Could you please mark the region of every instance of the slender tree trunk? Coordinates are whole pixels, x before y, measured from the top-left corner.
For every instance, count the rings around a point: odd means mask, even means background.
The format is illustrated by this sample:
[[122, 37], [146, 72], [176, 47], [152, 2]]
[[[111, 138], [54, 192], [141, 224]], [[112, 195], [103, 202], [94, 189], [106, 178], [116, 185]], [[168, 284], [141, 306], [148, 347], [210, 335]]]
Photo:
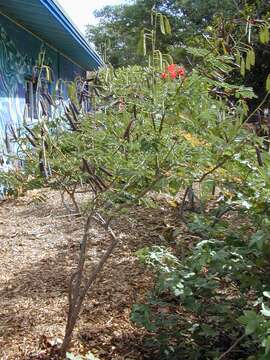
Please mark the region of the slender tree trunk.
[[[83, 302], [88, 292], [94, 283], [98, 276], [102, 270], [104, 265], [108, 260], [114, 249], [118, 243], [118, 240], [115, 235], [113, 231], [110, 227], [107, 227], [107, 230], [110, 235], [111, 239], [111, 243], [107, 250], [99, 261], [98, 265], [93, 268], [90, 276], [85, 285], [82, 288], [81, 286], [86, 255], [86, 250], [88, 237], [88, 233], [92, 218], [102, 223], [103, 226], [107, 225], [105, 221], [100, 215], [98, 218], [91, 216], [88, 217], [85, 227], [85, 230], [81, 247], [80, 257], [78, 265], [77, 270], [71, 277], [69, 293], [69, 307], [68, 318], [64, 338], [61, 349], [61, 356], [64, 358], [68, 350], [76, 323], [82, 308]], [[75, 283], [73, 287], [73, 282]]]

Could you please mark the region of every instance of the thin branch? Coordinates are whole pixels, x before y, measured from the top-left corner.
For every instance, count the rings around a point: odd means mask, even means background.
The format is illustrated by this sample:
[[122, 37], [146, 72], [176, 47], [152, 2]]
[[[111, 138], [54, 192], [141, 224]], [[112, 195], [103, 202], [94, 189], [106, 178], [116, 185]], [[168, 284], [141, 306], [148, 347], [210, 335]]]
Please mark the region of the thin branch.
[[[116, 246], [117, 245], [119, 240], [110, 226], [108, 226], [107, 230], [109, 233], [112, 240], [111, 244], [103, 255], [99, 262], [97, 266], [92, 270], [91, 275], [86, 284], [80, 296], [80, 299], [78, 303], [79, 308], [82, 304], [84, 299], [88, 291], [95, 281], [97, 277], [97, 276], [100, 272]], [[100, 222], [101, 217], [98, 213], [99, 220], [95, 217], [92, 218], [96, 220], [96, 221]], [[104, 219], [102, 219], [102, 225], [106, 227], [106, 223]]]
[[[144, 196], [151, 190], [152, 190], [155, 185], [163, 178], [166, 176], [162, 174], [160, 174], [150, 183], [148, 187], [147, 187], [138, 194], [135, 199], [134, 199], [128, 203], [125, 203], [119, 206], [115, 209], [114, 208], [114, 217], [115, 215], [115, 214], [124, 209], [127, 208], [131, 207], [133, 205]], [[113, 217], [113, 216], [110, 216], [107, 221], [106, 223], [106, 227], [107, 229], [109, 225]]]
[[250, 118], [252, 118], [252, 116], [256, 114], [256, 113], [266, 101], [268, 97], [270, 94], [270, 89], [266, 94], [262, 101], [260, 103], [256, 108], [247, 118], [241, 125], [242, 127], [243, 125], [243, 124], [247, 123]]
[[[81, 247], [80, 257], [78, 266], [77, 271], [73, 274], [70, 282], [69, 305], [69, 310], [68, 319], [65, 332], [65, 336], [60, 351], [62, 356], [64, 357], [69, 346], [72, 336], [73, 331], [75, 326], [82, 307], [85, 296], [96, 280], [99, 274], [102, 270], [105, 263], [106, 263], [119, 241], [115, 234], [111, 228], [102, 217], [98, 213], [95, 217], [93, 213], [87, 218], [83, 240]], [[86, 283], [81, 290], [81, 282], [82, 284], [84, 266], [85, 262], [86, 246], [90, 224], [92, 219], [93, 219], [102, 224], [102, 226], [106, 228], [109, 233], [112, 240], [108, 248], [101, 258], [97, 265], [98, 266], [93, 267], [89, 278]], [[76, 282], [73, 288], [73, 282], [76, 278]]]
[[237, 209], [234, 209], [234, 208], [230, 206], [230, 207], [227, 208], [222, 211], [217, 215], [216, 215], [212, 225], [211, 226], [211, 227], [215, 227], [215, 226], [223, 216], [227, 213], [231, 211], [237, 211]]
[[198, 181], [199, 183], [203, 182], [204, 179], [209, 175], [225, 164], [230, 158], [228, 157], [218, 163], [217, 165], [203, 175], [202, 176]]
[[220, 356], [217, 360], [221, 360], [225, 358], [239, 343], [240, 342], [241, 342], [246, 335], [247, 334], [244, 334], [236, 340], [229, 349]]
[[187, 223], [187, 222], [184, 216], [184, 208], [186, 200], [187, 197], [189, 193], [192, 188], [192, 186], [188, 186], [185, 191], [182, 202], [181, 201], [181, 206], [179, 211], [180, 217], [183, 221], [186, 225]]
[[[86, 258], [85, 255], [87, 246], [88, 234], [93, 214], [92, 214], [88, 216], [85, 226], [83, 239], [81, 245], [79, 259], [78, 267], [76, 273], [76, 282], [73, 289], [71, 286], [72, 293], [73, 291], [72, 298], [72, 303], [70, 306], [68, 317], [68, 324], [70, 323], [73, 316], [72, 316], [75, 309], [77, 307], [76, 300], [78, 297], [80, 292], [80, 288], [81, 284], [83, 271]], [[72, 285], [73, 280], [70, 284]]]
[[159, 133], [160, 135], [163, 129], [164, 122], [165, 118], [165, 112], [162, 116], [162, 118], [160, 124], [159, 131]]
[[240, 12], [240, 8], [239, 5], [236, 0], [233, 0], [233, 2], [238, 12]]

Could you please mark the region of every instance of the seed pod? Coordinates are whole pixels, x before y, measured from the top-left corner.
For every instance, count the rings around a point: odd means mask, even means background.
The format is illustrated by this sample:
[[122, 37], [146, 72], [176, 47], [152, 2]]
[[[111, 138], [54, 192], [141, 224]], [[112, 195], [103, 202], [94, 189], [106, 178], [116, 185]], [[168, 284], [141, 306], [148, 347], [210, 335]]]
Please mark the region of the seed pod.
[[91, 175], [95, 175], [96, 170], [94, 164], [93, 166], [90, 162], [83, 158], [82, 160], [83, 162], [82, 166], [82, 170], [87, 172]]
[[72, 104], [70, 104], [70, 109], [74, 119], [75, 123], [78, 123], [79, 121], [76, 113], [74, 109]]
[[76, 114], [79, 115], [80, 113], [75, 103], [71, 101], [70, 105], [71, 105]]
[[134, 121], [134, 119], [130, 120], [130, 121], [123, 135], [123, 139], [128, 141], [129, 143], [130, 141], [130, 132], [132, 125]]
[[18, 138], [16, 133], [12, 125], [10, 123], [9, 127], [13, 137], [15, 141], [18, 141]]
[[28, 126], [24, 125], [25, 129], [29, 132], [35, 141], [39, 140], [38, 139], [36, 135], [34, 133]]
[[75, 122], [74, 124], [74, 122], [71, 115], [67, 112], [65, 112], [66, 117], [71, 127], [71, 130], [74, 131], [78, 131], [78, 127], [77, 126]]
[[48, 116], [48, 110], [46, 105], [43, 99], [40, 99], [40, 103], [42, 110], [42, 116]]
[[107, 170], [103, 167], [100, 166], [99, 168], [102, 172], [111, 177], [113, 177], [113, 175]]
[[49, 93], [44, 93], [43, 95], [46, 99], [48, 103], [50, 106], [54, 106], [55, 108], [55, 103], [53, 99]]
[[107, 185], [105, 183], [101, 178], [101, 176], [100, 178], [97, 174], [95, 177], [96, 179], [99, 183], [100, 185], [101, 183], [101, 187], [104, 187], [102, 188], [107, 189]]
[[29, 138], [31, 137], [26, 134], [26, 137], [33, 147], [36, 147], [36, 144], [33, 139]]

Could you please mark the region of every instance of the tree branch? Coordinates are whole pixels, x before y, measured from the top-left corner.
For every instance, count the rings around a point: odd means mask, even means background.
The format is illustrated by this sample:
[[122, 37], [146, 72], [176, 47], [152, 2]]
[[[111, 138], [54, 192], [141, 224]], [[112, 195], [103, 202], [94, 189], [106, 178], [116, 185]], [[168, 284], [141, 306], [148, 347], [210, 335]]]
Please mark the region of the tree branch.
[[241, 342], [246, 335], [247, 334], [244, 334], [236, 340], [227, 351], [222, 354], [218, 359], [219, 360], [221, 360], [225, 358], [239, 343], [240, 342]]

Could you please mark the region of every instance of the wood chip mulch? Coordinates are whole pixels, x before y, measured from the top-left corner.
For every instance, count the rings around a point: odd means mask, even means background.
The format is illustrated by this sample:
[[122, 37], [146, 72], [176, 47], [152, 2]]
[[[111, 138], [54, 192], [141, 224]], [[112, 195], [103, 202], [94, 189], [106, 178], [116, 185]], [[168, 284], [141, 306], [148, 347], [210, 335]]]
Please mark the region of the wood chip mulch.
[[[17, 200], [7, 200], [0, 203], [0, 257], [1, 261], [0, 274], [0, 359], [7, 360], [39, 359], [45, 346], [63, 338], [66, 320], [68, 283], [78, 259], [79, 242], [83, 233], [83, 219], [69, 216], [63, 207], [58, 192], [41, 190], [42, 197], [33, 192]], [[155, 209], [145, 209], [135, 206], [128, 215], [129, 221], [122, 219], [114, 223], [114, 228], [121, 239], [120, 244], [106, 265], [99, 279], [88, 296], [75, 332], [71, 351], [84, 354], [91, 350], [100, 360], [123, 359], [129, 360], [152, 359], [143, 346], [145, 332], [137, 327], [129, 320], [132, 304], [143, 301], [153, 282], [152, 276], [139, 263], [135, 253], [138, 249], [160, 242], [157, 229], [167, 221], [168, 212], [165, 208]], [[93, 265], [107, 248], [109, 239], [104, 230], [93, 224], [89, 250], [89, 265]], [[35, 201], [44, 197], [46, 201]]]

